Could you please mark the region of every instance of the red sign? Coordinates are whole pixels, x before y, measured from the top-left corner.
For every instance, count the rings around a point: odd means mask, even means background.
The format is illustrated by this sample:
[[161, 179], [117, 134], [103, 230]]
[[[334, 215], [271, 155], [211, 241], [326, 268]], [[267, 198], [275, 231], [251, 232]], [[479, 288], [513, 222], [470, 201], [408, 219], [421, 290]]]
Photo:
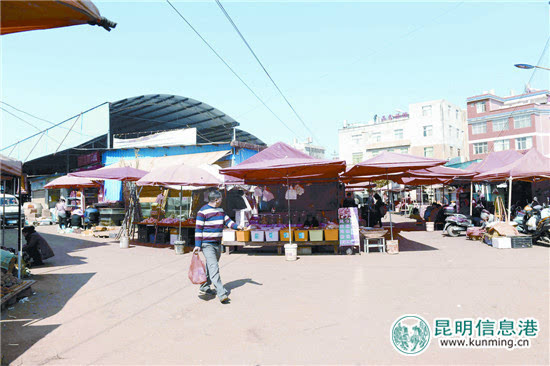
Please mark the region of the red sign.
[[88, 165], [97, 164], [101, 163], [101, 156], [100, 152], [96, 152], [89, 154], [80, 156], [76, 159], [78, 159], [78, 167], [86, 166]]

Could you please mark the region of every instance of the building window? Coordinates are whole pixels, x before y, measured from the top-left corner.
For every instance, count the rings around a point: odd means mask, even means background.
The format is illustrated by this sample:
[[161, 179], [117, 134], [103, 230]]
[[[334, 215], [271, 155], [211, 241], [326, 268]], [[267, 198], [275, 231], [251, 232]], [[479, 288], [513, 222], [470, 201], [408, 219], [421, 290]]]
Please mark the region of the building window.
[[380, 142], [381, 140], [381, 133], [379, 132], [377, 132], [372, 134], [372, 140], [375, 142]]
[[425, 147], [424, 150], [424, 157], [433, 157], [433, 147]]
[[452, 110], [451, 106], [448, 106], [447, 115], [448, 118], [452, 117], [451, 116], [451, 108]]
[[457, 121], [459, 118], [459, 111], [458, 108], [455, 112], [455, 117]]
[[458, 139], [460, 135], [460, 131], [459, 128], [456, 128], [456, 138]]
[[480, 102], [476, 103], [476, 109], [477, 113], [481, 113], [486, 112], [486, 103], [484, 102]]
[[517, 129], [522, 128], [531, 127], [531, 119], [530, 115], [525, 115], [523, 116], [518, 116], [514, 117], [514, 128]]
[[432, 125], [426, 125], [428, 126], [423, 126], [423, 136], [425, 137], [432, 136]]
[[404, 154], [408, 154], [408, 149], [407, 147], [403, 147], [400, 149], [400, 153]]
[[508, 118], [506, 116], [505, 118], [501, 118], [493, 120], [493, 131], [501, 131], [508, 130], [509, 128]]
[[398, 140], [403, 139], [403, 129], [398, 129], [394, 130], [395, 139]]
[[476, 123], [473, 123], [472, 126], [472, 134], [482, 134], [487, 132], [487, 126], [486, 122], [480, 122]]
[[500, 151], [509, 150], [509, 140], [496, 140], [498, 141], [494, 141], [494, 151]]
[[461, 155], [461, 150], [459, 149], [457, 149], [457, 156], [460, 157]]
[[423, 106], [422, 109], [422, 115], [425, 116], [431, 116], [432, 114], [432, 106], [430, 105], [428, 106]]
[[353, 164], [355, 164], [359, 163], [363, 161], [363, 153], [361, 152], [357, 152], [359, 153], [353, 153], [352, 156], [352, 160]]
[[450, 150], [450, 157], [453, 157], [453, 148], [451, 145]]
[[516, 150], [521, 150], [530, 149], [532, 146], [532, 137], [524, 137], [522, 138], [517, 138], [515, 139], [516, 143]]
[[488, 151], [488, 146], [487, 142], [482, 142], [484, 143], [474, 143], [474, 154], [486, 154]]
[[452, 126], [448, 126], [449, 128], [449, 138], [453, 137], [452, 136], [453, 128]]
[[353, 144], [357, 145], [360, 144], [361, 144], [362, 140], [362, 134], [357, 134], [355, 135], [351, 135]]

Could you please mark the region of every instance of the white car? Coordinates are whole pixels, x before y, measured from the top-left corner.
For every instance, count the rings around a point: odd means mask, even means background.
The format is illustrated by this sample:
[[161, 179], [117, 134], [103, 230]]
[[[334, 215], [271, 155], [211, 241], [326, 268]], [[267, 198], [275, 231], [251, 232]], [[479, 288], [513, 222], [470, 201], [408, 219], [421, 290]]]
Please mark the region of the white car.
[[15, 226], [19, 224], [19, 220], [20, 218], [23, 224], [25, 221], [23, 210], [21, 207], [21, 214], [19, 217], [19, 203], [17, 197], [13, 195], [0, 193], [0, 221], [2, 225], [9, 226]]

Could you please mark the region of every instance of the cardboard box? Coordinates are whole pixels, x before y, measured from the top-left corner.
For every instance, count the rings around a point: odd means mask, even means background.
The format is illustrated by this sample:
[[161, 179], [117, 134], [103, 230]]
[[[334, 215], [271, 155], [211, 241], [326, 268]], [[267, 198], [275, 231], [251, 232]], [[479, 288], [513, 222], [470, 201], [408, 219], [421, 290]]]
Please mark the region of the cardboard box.
[[324, 232], [325, 241], [338, 241], [339, 239], [339, 229], [325, 229]]
[[265, 237], [265, 235], [264, 231], [258, 230], [254, 230], [252, 231], [251, 232], [251, 238], [252, 242], [263, 242]]
[[307, 241], [308, 239], [308, 230], [297, 230], [295, 231], [294, 232], [294, 240], [297, 241]]
[[309, 240], [312, 241], [323, 241], [323, 230], [309, 230]]
[[292, 233], [292, 230], [289, 234], [289, 230], [287, 229], [283, 230], [280, 230], [279, 233], [281, 242], [282, 241], [289, 241], [290, 239], [290, 233]]
[[251, 237], [251, 232], [249, 231], [236, 231], [236, 241], [243, 242], [249, 242]]
[[511, 238], [507, 237], [493, 237], [492, 240], [492, 245], [494, 248], [505, 249], [512, 248], [512, 245]]
[[[265, 240], [268, 242], [274, 242], [279, 241], [279, 231], [277, 230], [267, 230], [269, 231], [265, 231]], [[288, 230], [287, 233], [288, 235]]]

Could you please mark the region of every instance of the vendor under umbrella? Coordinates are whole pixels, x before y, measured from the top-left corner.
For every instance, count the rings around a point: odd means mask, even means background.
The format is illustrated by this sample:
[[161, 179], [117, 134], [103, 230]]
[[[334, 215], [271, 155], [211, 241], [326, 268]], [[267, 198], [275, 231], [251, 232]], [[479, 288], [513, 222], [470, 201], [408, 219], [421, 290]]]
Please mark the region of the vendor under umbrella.
[[25, 226], [22, 231], [26, 241], [26, 245], [23, 246], [23, 252], [28, 255], [31, 259], [30, 263], [27, 263], [27, 267], [39, 265], [42, 265], [44, 260], [54, 256], [53, 251], [47, 242], [40, 234], [36, 232], [34, 226]]

